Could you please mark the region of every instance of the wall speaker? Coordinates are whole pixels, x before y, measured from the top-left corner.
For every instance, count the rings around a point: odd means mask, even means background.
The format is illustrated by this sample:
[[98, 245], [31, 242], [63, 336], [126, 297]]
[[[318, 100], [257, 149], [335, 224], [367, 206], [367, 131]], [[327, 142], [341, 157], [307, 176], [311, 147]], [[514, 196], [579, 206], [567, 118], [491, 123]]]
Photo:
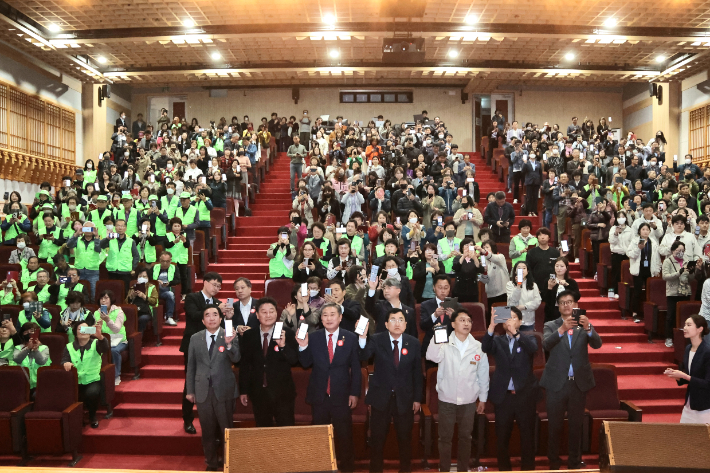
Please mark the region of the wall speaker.
[[710, 464], [710, 425], [626, 422], [614, 422], [604, 421], [600, 433], [600, 468], [602, 472], [623, 473], [694, 472], [707, 472]]
[[292, 90], [292, 99], [294, 100], [295, 104], [298, 104], [298, 101], [300, 97], [300, 89], [297, 87], [293, 87]]
[[[225, 473], [271, 473], [275, 472], [294, 473], [337, 472], [337, 466], [335, 457], [332, 425], [319, 425], [317, 426], [296, 426], [290, 427], [226, 429], [225, 434]], [[285, 446], [293, 444], [294, 439], [308, 439], [307, 446], [302, 453], [294, 455], [294, 450]]]
[[663, 94], [662, 89], [663, 91], [663, 87], [660, 85], [659, 84], [657, 88], [657, 92], [656, 96], [658, 100], [658, 104], [661, 104], [662, 102]]
[[106, 84], [105, 84], [101, 86], [102, 90], [102, 93], [104, 98], [110, 98], [111, 96], [111, 90], [110, 85]]
[[650, 83], [649, 86], [649, 92], [651, 97], [653, 97], [657, 96], [657, 92], [658, 84], [656, 83]]

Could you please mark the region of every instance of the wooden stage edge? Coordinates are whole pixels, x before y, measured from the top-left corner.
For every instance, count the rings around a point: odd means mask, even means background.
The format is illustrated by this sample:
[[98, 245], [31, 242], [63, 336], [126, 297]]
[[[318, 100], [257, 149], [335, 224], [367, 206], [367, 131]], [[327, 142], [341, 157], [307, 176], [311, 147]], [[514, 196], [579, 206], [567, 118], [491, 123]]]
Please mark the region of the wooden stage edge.
[[[195, 473], [179, 470], [142, 470], [118, 469], [68, 468], [50, 468], [28, 467], [15, 467], [0, 467], [0, 473], [5, 472], [12, 472], [16, 473], [21, 470], [24, 473], [96, 473], [110, 471], [113, 473]], [[582, 470], [554, 470], [557, 472], [573, 472], [577, 473], [590, 472], [600, 472], [600, 469], [586, 469]], [[534, 470], [534, 473], [550, 473], [552, 470]], [[436, 470], [430, 470], [422, 473], [431, 473]]]

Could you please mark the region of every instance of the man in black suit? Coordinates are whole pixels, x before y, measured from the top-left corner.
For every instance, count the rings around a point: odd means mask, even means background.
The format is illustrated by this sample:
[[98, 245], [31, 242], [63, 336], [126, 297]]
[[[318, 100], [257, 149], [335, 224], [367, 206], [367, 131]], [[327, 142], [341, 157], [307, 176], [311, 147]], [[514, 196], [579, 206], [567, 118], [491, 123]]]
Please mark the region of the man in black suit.
[[405, 333], [407, 323], [403, 311], [393, 307], [389, 312], [385, 324], [387, 331], [375, 334], [367, 341], [367, 330], [360, 337], [360, 359], [364, 361], [370, 359], [374, 354], [374, 373], [367, 393], [365, 403], [371, 406], [371, 451], [370, 472], [383, 472], [383, 451], [392, 418], [397, 434], [400, 465], [399, 471], [407, 472], [411, 471], [411, 437], [415, 413], [419, 411], [422, 398], [423, 378], [421, 364], [421, 347], [418, 339]]
[[560, 440], [565, 412], [567, 412], [569, 441], [568, 469], [580, 469], [586, 466], [581, 460], [582, 427], [586, 400], [586, 392], [595, 386], [595, 381], [588, 355], [588, 346], [598, 350], [602, 345], [602, 340], [585, 315], [580, 315], [578, 322], [572, 314], [576, 305], [575, 294], [570, 291], [563, 291], [556, 297], [561, 316], [557, 319], [544, 324], [543, 346], [550, 354], [539, 385], [546, 389], [548, 424], [548, 456], [551, 469], [559, 469], [561, 465], [559, 454]]
[[511, 317], [503, 323], [505, 335], [494, 335], [495, 325], [495, 308], [487, 333], [482, 340], [482, 350], [495, 358], [495, 370], [492, 376], [488, 395], [495, 408], [495, 423], [497, 443], [498, 470], [503, 471], [511, 471], [509, 445], [514, 423], [516, 419], [520, 430], [521, 452], [521, 470], [535, 470], [534, 436], [537, 394], [539, 389], [537, 380], [533, 373], [533, 360], [538, 348], [536, 338], [531, 335], [523, 335], [519, 330], [522, 319], [522, 312], [516, 307], [511, 307]]
[[[361, 313], [361, 304], [354, 300], [345, 300], [345, 284], [339, 280], [329, 280], [329, 287], [331, 291], [330, 295], [326, 294], [324, 297], [325, 303], [333, 303], [339, 306], [343, 317], [340, 323], [340, 328], [353, 332]], [[314, 315], [320, 321], [320, 309], [318, 309]]]
[[535, 153], [531, 152], [528, 157], [528, 161], [523, 165], [523, 169], [525, 189], [525, 203], [528, 214], [533, 216], [537, 216], [537, 205], [540, 186], [542, 185], [542, 163], [538, 161], [539, 156]]
[[[371, 315], [374, 320], [375, 326], [375, 332], [379, 333], [387, 331], [386, 324], [388, 314], [391, 309], [396, 308], [401, 309], [405, 315], [406, 325], [405, 333], [415, 338], [419, 338], [416, 323], [416, 315], [414, 309], [405, 305], [401, 302], [399, 297], [401, 292], [401, 283], [398, 279], [389, 278], [379, 281], [379, 290], [377, 281], [370, 281], [368, 295], [366, 299], [366, 311]], [[380, 292], [385, 300], [379, 300]]]
[[[188, 366], [188, 356], [191, 336], [203, 329], [202, 316], [205, 308], [209, 305], [217, 305], [227, 319], [231, 319], [234, 311], [230, 308], [226, 308], [224, 303], [220, 301], [215, 297], [219, 292], [221, 288], [222, 279], [220, 275], [214, 272], [210, 272], [205, 274], [203, 278], [204, 282], [202, 291], [195, 293], [187, 294], [184, 306], [185, 312], [186, 324], [181, 344], [179, 349], [184, 355], [184, 363], [186, 371]], [[193, 425], [194, 415], [193, 411], [194, 403], [187, 398], [186, 385], [183, 392], [182, 413], [184, 424], [184, 430], [188, 433], [195, 435], [196, 431]]]
[[499, 190], [495, 195], [495, 201], [488, 204], [484, 212], [483, 218], [485, 223], [489, 225], [493, 234], [493, 238], [496, 243], [501, 243], [508, 244], [510, 241], [510, 231], [515, 219], [515, 213], [512, 205], [506, 202], [506, 194]]
[[242, 358], [239, 367], [240, 402], [245, 406], [251, 401], [257, 427], [290, 426], [296, 425], [294, 415], [296, 391], [290, 368], [298, 362], [298, 348], [293, 331], [284, 327], [280, 338], [275, 340], [273, 336], [274, 326], [278, 318], [276, 300], [266, 297], [259, 300], [257, 305], [258, 329], [246, 330], [241, 339]]
[[236, 328], [239, 336], [242, 336], [248, 329], [255, 329], [259, 327], [259, 321], [257, 317], [256, 310], [257, 301], [251, 297], [252, 285], [250, 280], [244, 277], [240, 277], [234, 283], [234, 287], [237, 299], [233, 304]]
[[146, 124], [143, 119], [143, 114], [139, 113], [136, 120], [132, 124], [132, 135], [134, 139], [138, 139], [142, 138], [139, 133], [146, 131]]
[[313, 425], [323, 425], [332, 424], [339, 449], [337, 455], [341, 461], [340, 470], [344, 472], [352, 472], [354, 468], [354, 457], [352, 437], [352, 417], [351, 412], [357, 405], [361, 389], [361, 375], [358, 348], [357, 335], [340, 327], [342, 317], [341, 306], [334, 303], [326, 303], [321, 309], [321, 322], [325, 328], [306, 335], [304, 340], [296, 339], [299, 346], [299, 360], [304, 369], [313, 366], [306, 395], [306, 402], [312, 406]]
[[[452, 308], [445, 309], [440, 306], [450, 294], [450, 281], [446, 275], [441, 274], [434, 276], [433, 281], [435, 298], [423, 302], [420, 306], [420, 329], [425, 333], [422, 345], [422, 352], [424, 357], [428, 346], [433, 336], [433, 327], [437, 324], [447, 327], [448, 334], [449, 336], [452, 330], [450, 319], [454, 311]], [[437, 367], [434, 363], [427, 361], [427, 369], [430, 367]]]
[[115, 129], [117, 130], [119, 127], [123, 127], [127, 128], [128, 126], [128, 122], [126, 118], [126, 115], [124, 111], [121, 111], [120, 114], [119, 118], [116, 119], [116, 125]]

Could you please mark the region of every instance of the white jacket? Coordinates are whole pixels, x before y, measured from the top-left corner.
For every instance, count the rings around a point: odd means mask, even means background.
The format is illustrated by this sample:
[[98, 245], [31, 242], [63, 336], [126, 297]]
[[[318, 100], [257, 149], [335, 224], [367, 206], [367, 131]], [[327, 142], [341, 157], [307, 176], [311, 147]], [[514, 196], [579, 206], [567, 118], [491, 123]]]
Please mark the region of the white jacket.
[[626, 255], [627, 250], [632, 240], [638, 241], [638, 235], [627, 225], [625, 225], [622, 231], [618, 236], [616, 233], [616, 229], [620, 227], [618, 225], [614, 225], [610, 230], [609, 235], [610, 252], [617, 254]]
[[456, 335], [453, 331], [449, 337], [449, 342], [445, 344], [437, 344], [432, 340], [426, 352], [426, 359], [438, 364], [437, 381], [436, 387], [440, 401], [458, 405], [473, 404], [478, 398], [481, 402], [486, 402], [489, 388], [489, 368], [488, 357], [482, 350], [482, 345], [469, 334], [467, 339], [468, 344], [463, 357], [456, 345]]
[[[509, 280], [506, 285], [507, 295], [507, 304], [510, 306], [518, 306], [522, 305], [526, 308], [521, 311], [523, 316], [522, 324], [528, 326], [534, 326], [535, 322], [535, 312], [541, 303], [541, 295], [536, 283], [533, 284], [533, 290], [527, 290], [525, 287], [526, 282], [520, 287]], [[528, 277], [532, 277], [530, 274]]]
[[506, 284], [509, 280], [509, 276], [507, 268], [504, 254], [493, 254], [489, 253], [486, 257], [487, 273], [481, 277], [481, 281], [485, 283], [485, 288], [487, 297], [496, 297], [506, 293]]
[[[698, 247], [695, 235], [685, 231], [680, 234], [680, 240], [685, 244], [684, 258], [684, 262], [695, 261], [703, 257], [702, 252]], [[666, 234], [660, 244], [659, 249], [660, 256], [669, 256], [671, 253], [671, 247], [673, 243], [678, 235], [674, 234], [671, 229], [671, 232]]]
[[[634, 276], [638, 276], [641, 262], [641, 250], [638, 246], [640, 237], [633, 239], [628, 245], [626, 253], [629, 258], [630, 268], [630, 273]], [[659, 249], [659, 242], [653, 236], [649, 236], [652, 243], [651, 267], [650, 268], [652, 277], [657, 277], [661, 272], [661, 261]]]
[[[641, 212], [638, 217], [634, 218], [631, 228], [634, 236], [638, 239], [638, 230], [639, 226], [643, 223], [654, 223], [656, 227], [655, 231], [651, 226], [651, 236], [658, 240], [659, 242], [663, 239], [664, 233], [664, 228], [663, 223], [655, 214], [650, 222], [646, 221]], [[672, 227], [669, 225], [670, 229]]]

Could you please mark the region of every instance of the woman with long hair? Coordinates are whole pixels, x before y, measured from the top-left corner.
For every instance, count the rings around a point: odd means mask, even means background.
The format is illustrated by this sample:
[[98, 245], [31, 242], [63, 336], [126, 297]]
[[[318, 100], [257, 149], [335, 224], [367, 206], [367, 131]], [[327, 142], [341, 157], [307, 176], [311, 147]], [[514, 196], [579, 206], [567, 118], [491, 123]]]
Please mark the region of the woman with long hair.
[[295, 283], [300, 284], [305, 283], [311, 277], [316, 276], [322, 279], [326, 279], [326, 269], [322, 264], [319, 257], [316, 244], [312, 241], [305, 241], [301, 247], [295, 259], [292, 279]]
[[510, 306], [515, 306], [522, 312], [523, 316], [522, 323], [520, 327], [520, 331], [534, 331], [535, 327], [535, 312], [542, 302], [540, 292], [532, 274], [528, 273], [528, 265], [523, 261], [518, 261], [513, 268], [511, 279], [507, 283], [506, 287], [507, 295], [507, 304]]

